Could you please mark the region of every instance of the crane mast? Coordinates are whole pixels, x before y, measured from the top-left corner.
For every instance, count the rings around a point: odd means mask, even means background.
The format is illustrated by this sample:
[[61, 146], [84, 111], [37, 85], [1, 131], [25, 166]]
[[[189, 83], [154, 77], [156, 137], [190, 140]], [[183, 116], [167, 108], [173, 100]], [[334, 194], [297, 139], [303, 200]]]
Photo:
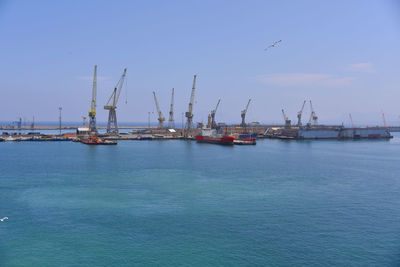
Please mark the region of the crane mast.
[[241, 125], [242, 127], [246, 127], [245, 118], [249, 105], [251, 101], [251, 99], [249, 99], [247, 104], [244, 110], [241, 111], [241, 116], [242, 120]]
[[313, 123], [313, 125], [318, 125], [318, 117], [315, 112], [312, 105], [312, 101], [310, 99], [310, 103], [311, 113], [309, 121], [309, 124], [310, 126], [312, 121]]
[[211, 111], [210, 116], [211, 114], [211, 128], [215, 129], [217, 126], [215, 119], [215, 116], [220, 103], [220, 98], [218, 101], [215, 109]]
[[188, 110], [185, 114], [185, 116], [187, 119], [185, 133], [185, 137], [188, 138], [193, 127], [193, 107], [194, 103], [195, 95], [196, 79], [197, 75], [194, 75], [190, 101], [189, 104]]
[[302, 115], [306, 102], [306, 100], [304, 100], [301, 110], [300, 110], [297, 115], [298, 123], [297, 121], [297, 126], [300, 127], [302, 126], [302, 122], [301, 121]]
[[97, 65], [95, 65], [94, 68], [94, 75], [93, 82], [92, 93], [91, 108], [88, 114], [89, 116], [89, 131], [90, 135], [97, 136], [97, 132], [96, 115], [96, 107], [97, 87]]
[[383, 111], [381, 112], [382, 114], [382, 116], [384, 127], [388, 127], [387, 126], [385, 115]]
[[351, 113], [349, 113], [350, 123], [351, 121], [351, 127], [354, 128], [354, 125]]
[[161, 110], [160, 110], [158, 102], [156, 96], [155, 92], [153, 90], [153, 94], [156, 107], [157, 111], [159, 124], [158, 127], [160, 128], [164, 128], [164, 124], [165, 118], [162, 114]]
[[107, 128], [107, 134], [114, 135], [118, 135], [119, 133], [116, 112], [117, 105], [119, 98], [126, 74], [127, 69], [125, 68], [123, 73], [120, 79], [114, 88], [114, 90], [112, 94], [104, 107], [105, 110], [109, 110], [109, 114]]
[[285, 109], [282, 109], [282, 113], [285, 123], [285, 127], [289, 128], [291, 125], [291, 121], [287, 116], [284, 110]]
[[170, 108], [169, 115], [168, 127], [171, 129], [175, 128], [174, 119], [174, 88], [172, 88], [172, 92]]

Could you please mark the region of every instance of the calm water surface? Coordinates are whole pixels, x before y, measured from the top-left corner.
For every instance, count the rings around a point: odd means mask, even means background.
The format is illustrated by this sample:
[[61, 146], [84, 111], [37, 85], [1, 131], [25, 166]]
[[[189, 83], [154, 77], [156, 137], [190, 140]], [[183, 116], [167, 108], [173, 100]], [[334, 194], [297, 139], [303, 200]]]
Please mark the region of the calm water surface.
[[391, 141], [298, 141], [260, 140], [256, 146], [243, 146], [225, 147], [181, 141], [124, 141], [115, 146], [90, 147], [79, 143], [51, 142], [0, 143], [0, 218], [8, 215], [9, 221], [0, 222], [0, 266], [141, 266], [148, 265], [171, 266], [310, 266], [314, 265], [367, 266], [400, 266], [400, 135], [396, 134]]

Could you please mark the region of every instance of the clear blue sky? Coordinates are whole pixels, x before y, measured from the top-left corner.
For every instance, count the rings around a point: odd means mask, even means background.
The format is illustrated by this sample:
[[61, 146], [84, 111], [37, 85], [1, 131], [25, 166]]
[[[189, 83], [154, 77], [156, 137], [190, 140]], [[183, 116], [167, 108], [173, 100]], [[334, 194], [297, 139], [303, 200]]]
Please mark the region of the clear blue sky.
[[[153, 89], [157, 92], [163, 113], [167, 118], [171, 88], [175, 87], [176, 121], [181, 121], [181, 113], [187, 110], [193, 74], [198, 74], [198, 89], [196, 93], [195, 121], [205, 121], [209, 112], [221, 97], [221, 105], [216, 117], [218, 121], [240, 122], [240, 113], [249, 98], [254, 99], [248, 111], [248, 121], [282, 122], [281, 108], [284, 108], [293, 121], [304, 99], [312, 99], [321, 123], [348, 123], [348, 113], [352, 113], [355, 123], [381, 124], [381, 109], [385, 112], [388, 121], [400, 124], [400, 78], [399, 71], [400, 53], [400, 5], [398, 1], [213, 1], [7, 1], [0, 0], [0, 90], [1, 94], [0, 121], [15, 120], [19, 117], [44, 121], [57, 121], [59, 105], [63, 107], [63, 118], [67, 121], [81, 121], [81, 116], [86, 116], [90, 106], [93, 66], [98, 64], [98, 121], [106, 121], [108, 114], [102, 109], [124, 67], [128, 68], [127, 104], [125, 104], [126, 92], [122, 92], [117, 114], [120, 121], [147, 122], [147, 112], [155, 110], [152, 95]], [[282, 39], [278, 47], [263, 51], [270, 43]], [[307, 106], [305, 117], [309, 114]]]

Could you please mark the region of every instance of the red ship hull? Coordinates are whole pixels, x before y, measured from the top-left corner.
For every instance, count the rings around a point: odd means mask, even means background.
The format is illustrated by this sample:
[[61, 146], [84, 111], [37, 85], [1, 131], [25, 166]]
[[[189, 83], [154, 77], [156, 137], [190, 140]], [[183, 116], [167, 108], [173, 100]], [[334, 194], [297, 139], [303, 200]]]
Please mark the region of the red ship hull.
[[94, 141], [86, 139], [81, 139], [80, 142], [84, 144], [91, 145], [116, 145], [117, 143], [118, 142], [106, 141]]
[[233, 145], [235, 137], [233, 136], [225, 136], [218, 138], [216, 138], [208, 136], [201, 136], [199, 135], [195, 137], [196, 141], [200, 143], [208, 143], [224, 145]]

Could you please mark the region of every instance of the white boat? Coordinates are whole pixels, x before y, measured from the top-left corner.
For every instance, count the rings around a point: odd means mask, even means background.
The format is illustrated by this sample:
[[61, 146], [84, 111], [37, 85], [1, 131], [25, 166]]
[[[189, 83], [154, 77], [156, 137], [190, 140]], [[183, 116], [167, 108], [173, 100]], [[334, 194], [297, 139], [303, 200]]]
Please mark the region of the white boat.
[[10, 136], [9, 136], [3, 140], [6, 140], [4, 141], [11, 142], [20, 141], [20, 139]]

